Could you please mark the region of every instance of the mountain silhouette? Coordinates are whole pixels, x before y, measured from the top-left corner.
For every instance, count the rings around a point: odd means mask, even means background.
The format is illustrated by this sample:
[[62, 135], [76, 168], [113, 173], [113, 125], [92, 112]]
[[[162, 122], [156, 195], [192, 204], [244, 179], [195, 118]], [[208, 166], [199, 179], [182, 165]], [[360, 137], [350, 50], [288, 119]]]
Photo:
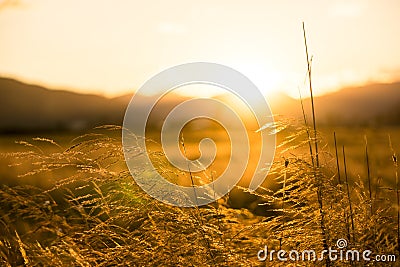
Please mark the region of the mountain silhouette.
[[100, 124], [117, 123], [122, 123], [121, 115], [125, 107], [115, 105], [108, 99], [101, 96], [85, 94], [80, 94], [63, 90], [50, 90], [40, 86], [26, 84], [12, 79], [0, 78], [0, 85], [1, 102], [0, 109], [0, 131], [5, 132], [10, 132], [56, 130], [79, 130]]
[[[315, 98], [315, 109], [318, 123], [333, 125], [368, 125], [372, 126], [387, 125], [400, 125], [400, 82], [384, 84], [370, 84], [362, 86], [344, 88], [338, 91]], [[306, 99], [303, 105], [310, 111], [310, 99]]]
[[[0, 115], [0, 133], [14, 133], [34, 131], [69, 130], [83, 130], [106, 124], [122, 125], [125, 109], [134, 94], [129, 94], [114, 98], [109, 98], [92, 94], [81, 94], [63, 90], [48, 89], [41, 86], [27, 84], [19, 81], [7, 78], [0, 78], [0, 92], [1, 96]], [[335, 125], [343, 124], [348, 125], [398, 125], [400, 121], [400, 82], [385, 84], [370, 84], [363, 86], [345, 88], [336, 92], [314, 98], [317, 123]], [[267, 98], [273, 113], [293, 117], [302, 117], [300, 101], [279, 93]], [[190, 98], [174, 94], [169, 94], [157, 103], [156, 109], [152, 113], [152, 119], [149, 125], [160, 127], [167, 114], [171, 111], [173, 107]], [[308, 117], [310, 116], [310, 99], [304, 99], [303, 103]], [[138, 95], [140, 103], [144, 106], [149, 104], [149, 97]], [[218, 99], [229, 99], [228, 96], [221, 95], [214, 98]], [[194, 106], [192, 108], [205, 108]]]

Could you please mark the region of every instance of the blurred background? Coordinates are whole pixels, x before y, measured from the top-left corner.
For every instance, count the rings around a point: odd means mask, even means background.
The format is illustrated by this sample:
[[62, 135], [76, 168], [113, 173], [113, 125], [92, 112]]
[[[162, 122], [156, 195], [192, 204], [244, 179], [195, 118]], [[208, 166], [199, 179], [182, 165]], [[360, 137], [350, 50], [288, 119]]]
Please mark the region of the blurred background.
[[[395, 150], [400, 150], [400, 30], [398, 26], [400, 7], [399, 1], [332, 1], [328, 3], [312, 1], [295, 2], [291, 1], [234, 1], [203, 1], [199, 3], [180, 1], [104, 1], [0, 0], [0, 7], [0, 135], [0, 152], [9, 152], [19, 150], [16, 140], [30, 140], [36, 136], [50, 138], [66, 148], [73, 138], [101, 125], [110, 124], [121, 125], [126, 107], [137, 88], [153, 75], [170, 66], [195, 61], [215, 62], [235, 68], [250, 78], [264, 94], [275, 115], [301, 121], [302, 113], [299, 97], [302, 96], [306, 115], [310, 116], [309, 90], [306, 80], [307, 68], [301, 22], [305, 21], [312, 64], [313, 83], [318, 127], [329, 151], [333, 145], [333, 130], [338, 134], [338, 144], [347, 146], [349, 162], [355, 175], [367, 172], [363, 163], [364, 136], [368, 137], [375, 175], [387, 177], [392, 176], [388, 135], [390, 133]], [[168, 111], [182, 101], [194, 97], [214, 97], [233, 102], [226, 93], [204, 88], [176, 91], [165, 96], [153, 114], [150, 130], [157, 129]], [[2, 157], [2, 180], [11, 180], [16, 174], [8, 168], [11, 159]], [[207, 132], [211, 126], [203, 123], [193, 128], [195, 132]], [[199, 140], [199, 135], [193, 135], [193, 144]], [[188, 133], [188, 146], [192, 142]], [[148, 100], [142, 95], [143, 104]], [[214, 137], [221, 135], [214, 131]]]

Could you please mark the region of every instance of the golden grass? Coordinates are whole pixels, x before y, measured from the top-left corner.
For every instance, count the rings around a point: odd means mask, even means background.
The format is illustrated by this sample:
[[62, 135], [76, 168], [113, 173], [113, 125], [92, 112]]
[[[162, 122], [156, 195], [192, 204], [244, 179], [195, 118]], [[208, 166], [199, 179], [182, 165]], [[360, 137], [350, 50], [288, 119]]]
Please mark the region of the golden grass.
[[[7, 266], [29, 265], [36, 266], [258, 266], [257, 252], [266, 245], [275, 249], [323, 249], [317, 189], [319, 184], [322, 197], [325, 232], [327, 245], [333, 247], [338, 238], [348, 238], [349, 246], [360, 250], [369, 249], [377, 253], [397, 254], [397, 231], [395, 189], [377, 185], [377, 177], [371, 173], [373, 189], [371, 200], [365, 177], [349, 177], [349, 194], [352, 206], [350, 211], [345, 184], [338, 183], [334, 157], [328, 160], [329, 153], [323, 154], [321, 167], [315, 170], [306, 152], [308, 144], [304, 127], [291, 125], [281, 143], [276, 160], [268, 179], [274, 179], [279, 186], [275, 189], [263, 187], [256, 192], [257, 202], [270, 211], [270, 217], [256, 216], [246, 209], [236, 210], [229, 207], [229, 196], [211, 205], [198, 208], [180, 208], [168, 206], [150, 198], [138, 188], [124, 164], [120, 139], [113, 131], [119, 132], [119, 128], [110, 128], [77, 138], [67, 149], [52, 143], [57, 148], [45, 150], [37, 142], [50, 142], [46, 140], [34, 140], [30, 143], [23, 143], [27, 150], [7, 155], [25, 166], [28, 172], [20, 177], [58, 177], [41, 187], [21, 183], [17, 185], [1, 185], [0, 194], [2, 205], [0, 221], [0, 261]], [[354, 232], [349, 225], [349, 216], [353, 216]], [[348, 262], [336, 262], [335, 266], [348, 265]], [[308, 262], [297, 262], [298, 265], [308, 266]], [[287, 265], [276, 261], [274, 265]], [[137, 175], [141, 175], [141, 170], [137, 170]]]

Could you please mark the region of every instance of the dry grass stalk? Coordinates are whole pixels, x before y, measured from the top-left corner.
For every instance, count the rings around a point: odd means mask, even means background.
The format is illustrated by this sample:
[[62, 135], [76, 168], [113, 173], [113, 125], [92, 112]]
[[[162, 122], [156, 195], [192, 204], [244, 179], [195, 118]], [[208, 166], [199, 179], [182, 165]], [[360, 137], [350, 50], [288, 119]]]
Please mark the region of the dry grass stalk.
[[396, 152], [393, 147], [390, 135], [388, 135], [389, 142], [389, 146], [392, 153], [392, 159], [395, 170], [395, 185], [396, 199], [396, 203], [397, 223], [397, 248], [400, 255], [400, 201], [399, 186], [398, 167], [398, 162]]

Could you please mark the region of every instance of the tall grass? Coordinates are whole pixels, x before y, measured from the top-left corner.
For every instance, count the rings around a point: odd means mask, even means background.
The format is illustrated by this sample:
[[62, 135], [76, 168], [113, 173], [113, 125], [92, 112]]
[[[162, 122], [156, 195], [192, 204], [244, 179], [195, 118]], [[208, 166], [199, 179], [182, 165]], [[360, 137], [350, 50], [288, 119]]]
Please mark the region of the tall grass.
[[[224, 198], [219, 204], [196, 208], [179, 208], [165, 205], [149, 197], [138, 188], [124, 164], [120, 138], [112, 132], [121, 130], [114, 127], [77, 138], [69, 148], [57, 147], [55, 152], [48, 152], [44, 149], [36, 149], [38, 140], [23, 144], [28, 148], [25, 152], [12, 153], [8, 155], [21, 162], [27, 162], [32, 169], [19, 178], [52, 173], [57, 179], [45, 189], [23, 184], [15, 186], [1, 185], [0, 196], [3, 203], [0, 216], [0, 261], [6, 266], [30, 265], [35, 266], [220, 266], [245, 266], [258, 265], [257, 251], [267, 245], [271, 249], [299, 250], [308, 249], [324, 250], [323, 237], [330, 248], [335, 246], [336, 239], [348, 237], [348, 222], [342, 217], [353, 215], [350, 247], [359, 250], [369, 249], [377, 253], [397, 254], [397, 223], [393, 209], [398, 207], [389, 196], [390, 189], [376, 187], [373, 200], [376, 204], [372, 216], [370, 208], [371, 203], [369, 186], [364, 186], [363, 179], [347, 175], [346, 185], [353, 190], [343, 188], [337, 178], [338, 170], [334, 165], [335, 157], [324, 154], [324, 163], [317, 170], [310, 160], [306, 127], [293, 125], [278, 148], [279, 153], [268, 179], [275, 179], [281, 186], [277, 189], [262, 187], [255, 192], [263, 208], [271, 210], [268, 217], [259, 217], [244, 209], [240, 210], [231, 209]], [[325, 238], [321, 228], [320, 200], [315, 192], [319, 188], [324, 209]], [[334, 262], [334, 266], [349, 265], [349, 262]], [[309, 266], [309, 262], [297, 262], [297, 265]], [[275, 259], [274, 265], [287, 266]], [[389, 190], [380, 197], [378, 190]], [[136, 175], [145, 175], [139, 168]]]
[[[1, 186], [0, 192], [3, 205], [1, 212], [2, 227], [0, 249], [1, 263], [13, 266], [21, 265], [29, 261], [32, 265], [53, 266], [188, 266], [194, 265], [211, 266], [218, 265], [233, 265], [232, 262], [247, 262], [238, 255], [230, 253], [227, 246], [221, 246], [221, 231], [217, 226], [218, 219], [222, 229], [230, 228], [225, 225], [225, 215], [217, 213], [213, 207], [203, 207], [200, 215], [198, 209], [184, 209], [168, 206], [150, 198], [138, 188], [127, 169], [120, 166], [124, 162], [120, 142], [113, 134], [102, 133], [86, 135], [76, 139], [74, 145], [51, 154], [36, 149], [10, 155], [22, 161], [29, 161], [35, 168], [30, 172], [21, 176], [39, 174], [44, 172], [63, 173], [65, 176], [57, 181], [47, 189], [43, 189], [22, 185], [14, 187]], [[33, 149], [36, 144], [30, 144], [26, 146]], [[119, 131], [118, 127], [107, 130]], [[137, 170], [137, 175], [142, 175], [141, 170]]]

